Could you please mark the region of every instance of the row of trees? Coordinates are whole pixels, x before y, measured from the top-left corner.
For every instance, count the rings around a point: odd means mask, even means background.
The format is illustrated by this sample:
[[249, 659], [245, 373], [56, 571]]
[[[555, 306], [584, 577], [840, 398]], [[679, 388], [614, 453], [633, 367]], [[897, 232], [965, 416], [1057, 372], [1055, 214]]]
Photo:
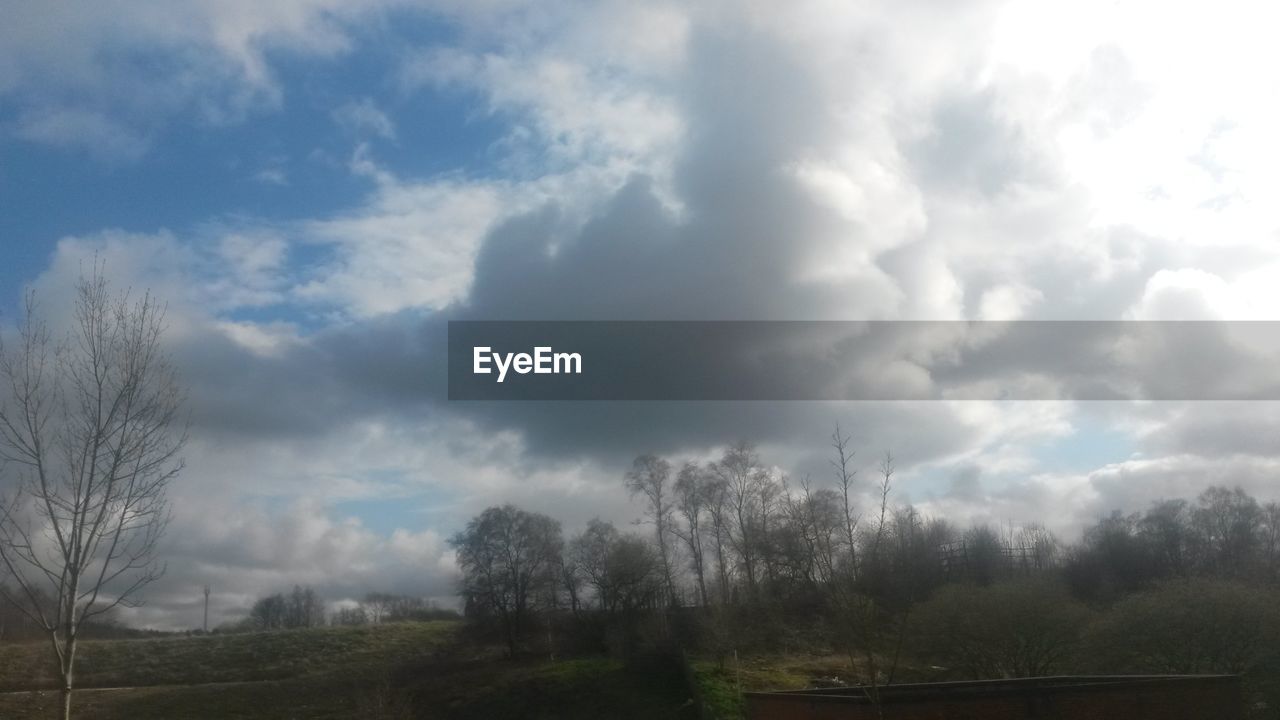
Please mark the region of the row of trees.
[[804, 605], [871, 600], [885, 608], [901, 610], [948, 581], [969, 580], [985, 584], [1017, 572], [1029, 573], [1057, 567], [1065, 556], [1057, 539], [1041, 525], [996, 528], [982, 524], [964, 529], [942, 518], [925, 517], [911, 506], [894, 504], [895, 466], [890, 453], [881, 458], [871, 479], [859, 479], [848, 440], [837, 428], [832, 437], [832, 479], [822, 483], [806, 477], [797, 482], [763, 463], [750, 444], [730, 446], [719, 460], [704, 464], [685, 462], [677, 468], [665, 459], [648, 455], [637, 458], [626, 478], [626, 486], [645, 503], [645, 519], [652, 529], [652, 543], [662, 569], [664, 598], [669, 605], [710, 605], [765, 604]]
[[1086, 529], [1078, 543], [1066, 546], [1042, 525], [959, 527], [943, 518], [923, 517], [913, 506], [893, 504], [894, 472], [892, 456], [885, 455], [870, 483], [871, 507], [860, 506], [856, 497], [866, 497], [868, 485], [857, 481], [847, 440], [837, 429], [832, 438], [834, 482], [819, 484], [808, 478], [795, 482], [763, 464], [749, 444], [731, 446], [720, 460], [709, 464], [684, 463], [677, 471], [666, 459], [641, 455], [625, 478], [627, 487], [645, 502], [645, 518], [652, 529], [652, 547], [658, 556], [664, 597], [672, 605], [705, 605], [756, 601], [803, 602], [849, 589], [900, 611], [948, 582], [965, 580], [984, 585], [1017, 573], [1061, 572], [1077, 596], [1085, 600], [1113, 600], [1163, 579], [1205, 576], [1262, 584], [1280, 583], [1280, 502], [1260, 503], [1239, 488], [1210, 487], [1193, 500], [1171, 499], [1154, 502], [1146, 511], [1127, 515], [1117, 512]]
[[564, 610], [576, 618], [586, 610], [633, 618], [638, 611], [660, 607], [667, 596], [671, 577], [654, 547], [642, 537], [621, 532], [610, 523], [593, 519], [582, 532], [565, 543], [558, 521], [509, 505], [487, 508], [452, 539], [463, 574], [461, 592], [467, 617], [495, 623], [512, 653], [539, 611]]
[[332, 625], [366, 625], [373, 624], [454, 619], [458, 618], [457, 611], [440, 608], [435, 602], [424, 598], [379, 592], [373, 592], [366, 595], [364, 599], [353, 606], [341, 607], [329, 617]]
[[428, 599], [372, 591], [361, 601], [353, 605], [344, 605], [331, 613], [327, 613], [327, 605], [313, 588], [295, 585], [290, 593], [277, 593], [260, 598], [255, 602], [246, 618], [234, 630], [272, 630], [319, 627], [327, 625], [340, 625], [353, 626], [384, 623], [454, 619], [458, 617], [456, 611], [440, 608]]
[[1195, 501], [1172, 499], [1157, 501], [1144, 512], [1125, 514], [1117, 511], [1086, 530], [1080, 543], [1071, 552], [1066, 575], [1076, 593], [1088, 599], [1110, 600], [1160, 580], [1177, 577], [1211, 576], [1266, 585], [1280, 582], [1280, 502], [1262, 504], [1239, 488], [1212, 487], [1201, 493]]
[[[724, 652], [779, 624], [814, 628], [821, 640], [846, 653], [874, 692], [878, 683], [893, 681], [902, 657], [933, 646], [932, 657], [970, 677], [1025, 675], [1088, 665], [1066, 663], [1093, 639], [1120, 632], [1144, 612], [1185, 598], [1172, 583], [1202, 582], [1189, 591], [1215, 598], [1209, 607], [1256, 607], [1250, 588], [1276, 584], [1278, 511], [1237, 489], [1211, 488], [1193, 500], [1159, 501], [1143, 513], [1104, 517], [1075, 544], [1065, 545], [1042, 526], [964, 528], [893, 502], [895, 471], [892, 456], [884, 456], [870, 479], [858, 478], [847, 439], [837, 429], [832, 438], [832, 473], [829, 481], [793, 480], [763, 463], [751, 445], [735, 444], [714, 462], [676, 464], [651, 454], [638, 457], [624, 477], [625, 486], [644, 504], [644, 535], [626, 533], [598, 519], [567, 540], [555, 519], [508, 505], [485, 510], [452, 539], [463, 574], [462, 592], [468, 617], [499, 628], [512, 653], [535, 630], [550, 629], [554, 618], [613, 618], [634, 626], [637, 617], [669, 619], [649, 625], [658, 633], [674, 628], [678, 641]], [[1093, 669], [1200, 667], [1192, 663], [1139, 662], [1113, 656]], [[1234, 667], [1221, 652], [1192, 647], [1187, 653], [1214, 667]]]
[[[982, 525], [964, 529], [940, 518], [927, 518], [911, 507], [892, 504], [895, 470], [892, 455], [885, 454], [868, 484], [858, 479], [848, 441], [837, 429], [832, 437], [834, 482], [795, 481], [762, 462], [753, 447], [744, 443], [729, 447], [718, 461], [702, 464], [687, 462], [676, 468], [669, 460], [649, 455], [638, 457], [625, 478], [628, 490], [645, 501], [645, 520], [652, 529], [652, 545], [659, 558], [664, 599], [669, 605], [724, 605], [758, 602], [813, 602], [834, 592], [855, 590], [894, 605], [908, 604], [944, 582], [964, 577], [990, 582], [1014, 569], [1046, 569], [1062, 559], [1059, 544], [1050, 532], [1037, 525], [998, 529]], [[858, 501], [869, 491], [874, 500], [868, 507]]]
[[325, 624], [325, 606], [313, 589], [295, 585], [291, 593], [286, 594], [278, 593], [258, 599], [249, 613], [248, 622], [252, 628], [260, 630], [319, 627]]
[[[565, 610], [576, 617], [583, 609], [625, 617], [652, 608], [773, 605], [813, 609], [843, 606], [840, 616], [864, 618], [844, 632], [850, 638], [880, 631], [883, 612], [907, 606], [947, 580], [969, 575], [991, 581], [1010, 571], [1015, 555], [1032, 567], [1047, 567], [1057, 560], [1057, 546], [1051, 535], [1037, 527], [1002, 534], [984, 526], [961, 531], [942, 520], [924, 518], [911, 507], [895, 508], [890, 502], [895, 472], [891, 455], [881, 460], [875, 482], [877, 502], [869, 514], [856, 506], [860, 491], [846, 439], [837, 431], [833, 437], [835, 483], [824, 488], [806, 479], [796, 484], [763, 463], [750, 444], [732, 445], [715, 463], [675, 465], [651, 454], [638, 457], [623, 480], [633, 495], [642, 499], [649, 537], [621, 532], [609, 523], [594, 519], [581, 533], [566, 540], [555, 519], [508, 505], [486, 509], [452, 539], [463, 574], [461, 591], [468, 616], [495, 622], [513, 652], [539, 610]], [[950, 567], [938, 563], [938, 549], [949, 544], [961, 550]], [[1011, 553], [1014, 543], [1026, 553]]]

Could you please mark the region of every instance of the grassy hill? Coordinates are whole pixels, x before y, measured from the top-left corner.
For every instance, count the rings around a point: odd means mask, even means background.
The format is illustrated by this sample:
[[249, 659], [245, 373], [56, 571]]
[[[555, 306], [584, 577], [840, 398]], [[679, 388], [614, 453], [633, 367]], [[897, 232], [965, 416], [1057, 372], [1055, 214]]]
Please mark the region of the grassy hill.
[[[431, 622], [154, 639], [84, 641], [77, 668], [77, 692], [74, 701], [78, 717], [145, 720], [165, 718], [348, 718], [366, 715], [367, 707], [379, 704], [379, 689], [397, 669], [429, 658], [454, 638], [457, 623]], [[0, 644], [0, 717], [21, 720], [50, 717], [58, 700], [46, 644]]]

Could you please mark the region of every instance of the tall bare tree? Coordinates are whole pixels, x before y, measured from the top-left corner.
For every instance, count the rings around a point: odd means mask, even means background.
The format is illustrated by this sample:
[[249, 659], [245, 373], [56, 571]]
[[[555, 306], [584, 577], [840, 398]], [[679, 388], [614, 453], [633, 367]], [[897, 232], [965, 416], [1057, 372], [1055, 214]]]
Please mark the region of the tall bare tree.
[[832, 444], [836, 451], [836, 459], [831, 462], [836, 471], [838, 487], [842, 498], [842, 506], [844, 539], [848, 555], [848, 566], [853, 578], [857, 578], [857, 544], [856, 535], [861, 516], [855, 513], [853, 502], [854, 487], [857, 470], [851, 468], [854, 453], [849, 445], [850, 438], [842, 434], [838, 423], [832, 437]]
[[60, 674], [64, 718], [69, 718], [78, 637], [85, 624], [117, 607], [138, 605], [138, 591], [162, 575], [164, 568], [154, 559], [156, 546], [168, 522], [167, 486], [183, 467], [179, 454], [186, 437], [179, 415], [183, 397], [170, 359], [163, 349], [164, 309], [148, 293], [139, 298], [111, 294], [100, 266], [77, 283], [71, 332], [57, 339], [39, 316], [34, 293], [27, 296], [25, 316], [13, 347], [0, 346], [0, 471], [6, 491], [0, 503], [0, 560], [17, 590], [1, 589], [8, 601], [26, 610], [48, 638]]
[[727, 449], [722, 459], [712, 465], [713, 471], [724, 487], [732, 513], [733, 527], [728, 536], [730, 544], [738, 556], [745, 574], [748, 595], [754, 600], [757, 596], [762, 523], [760, 517], [756, 515], [756, 509], [767, 507], [762, 500], [762, 487], [772, 481], [751, 444], [740, 442]]
[[829, 488], [813, 489], [809, 479], [805, 478], [799, 485], [801, 491], [798, 496], [792, 496], [789, 489], [785, 497], [785, 505], [789, 522], [799, 541], [803, 555], [801, 559], [805, 578], [809, 583], [825, 585], [834, 581], [837, 568], [837, 551], [840, 541], [843, 520], [840, 515], [838, 494]]
[[705, 578], [705, 556], [702, 533], [702, 520], [705, 509], [709, 501], [708, 494], [708, 479], [703, 469], [695, 462], [686, 462], [679, 472], [674, 488], [676, 496], [676, 507], [685, 520], [685, 529], [675, 526], [674, 531], [684, 542], [687, 547], [698, 590], [700, 602], [703, 607], [709, 606], [709, 598]]
[[730, 511], [728, 487], [724, 480], [712, 474], [705, 483], [707, 513], [710, 520], [715, 553], [717, 578], [721, 604], [729, 604], [731, 595], [731, 569], [726, 550], [730, 543]]
[[632, 496], [643, 495], [647, 502], [646, 517], [653, 524], [662, 574], [663, 588], [668, 603], [674, 605], [676, 600], [673, 566], [674, 549], [671, 543], [675, 506], [671, 484], [672, 468], [667, 460], [647, 453], [635, 459], [631, 470], [626, 473], [625, 483]]
[[1261, 545], [1263, 553], [1263, 559], [1264, 577], [1269, 581], [1274, 582], [1280, 574], [1280, 534], [1280, 503], [1270, 502], [1263, 506], [1263, 522], [1261, 526]]

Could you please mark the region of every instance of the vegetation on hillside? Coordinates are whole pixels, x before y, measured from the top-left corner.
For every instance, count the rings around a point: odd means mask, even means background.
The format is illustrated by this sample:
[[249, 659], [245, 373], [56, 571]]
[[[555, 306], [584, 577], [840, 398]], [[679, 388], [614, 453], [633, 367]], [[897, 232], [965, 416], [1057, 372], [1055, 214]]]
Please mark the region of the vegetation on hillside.
[[[79, 670], [82, 692], [77, 694], [78, 716], [89, 718], [273, 718], [356, 718], [358, 704], [369, 701], [391, 673], [430, 657], [454, 640], [458, 623], [436, 622], [325, 628], [135, 640], [85, 641]], [[56, 700], [53, 676], [39, 644], [7, 644], [0, 655], [0, 718], [44, 718]], [[96, 692], [89, 688], [132, 688]]]
[[[894, 502], [893, 457], [885, 455], [872, 478], [857, 478], [847, 442], [837, 431], [834, 436], [834, 482], [794, 481], [762, 461], [751, 445], [733, 445], [716, 462], [676, 464], [655, 456], [640, 456], [625, 477], [626, 487], [644, 502], [645, 534], [626, 533], [599, 519], [566, 540], [556, 519], [508, 505], [488, 509], [453, 539], [464, 575], [463, 595], [472, 630], [506, 642], [509, 655], [595, 652], [623, 658], [678, 648], [697, 657], [694, 684], [706, 705], [732, 717], [740, 689], [764, 689], [749, 664], [762, 657], [841, 657], [831, 674], [845, 684], [865, 684], [873, 701], [880, 685], [908, 681], [1023, 677], [1064, 673], [1241, 673], [1250, 692], [1276, 695], [1269, 678], [1280, 662], [1280, 505], [1259, 503], [1239, 489], [1212, 487], [1193, 500], [1163, 500], [1142, 513], [1108, 515], [1069, 545], [1039, 525], [997, 528], [980, 524], [965, 528]], [[778, 688], [830, 680], [771, 675]]]

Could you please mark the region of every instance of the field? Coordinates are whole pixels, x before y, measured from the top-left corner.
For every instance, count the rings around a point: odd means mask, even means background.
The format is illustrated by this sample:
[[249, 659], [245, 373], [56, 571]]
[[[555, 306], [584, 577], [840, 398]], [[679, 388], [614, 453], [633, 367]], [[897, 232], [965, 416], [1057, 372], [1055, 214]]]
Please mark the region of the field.
[[[82, 647], [74, 705], [76, 717], [109, 720], [161, 720], [209, 718], [303, 720], [362, 718], [369, 720], [403, 720], [409, 718], [694, 718], [693, 705], [678, 663], [652, 661], [629, 665], [603, 657], [509, 661], [498, 650], [461, 641], [458, 623], [432, 622], [137, 640], [86, 641]], [[0, 644], [0, 718], [23, 720], [54, 717], [58, 703], [44, 644]]]
[[[77, 687], [84, 689], [73, 697], [79, 718], [354, 718], [362, 702], [370, 702], [389, 671], [425, 658], [446, 645], [454, 634], [454, 623], [438, 622], [350, 628], [330, 628], [246, 634], [84, 642], [79, 653]], [[0, 718], [48, 718], [58, 699], [49, 667], [48, 647], [43, 644], [0, 645]]]

